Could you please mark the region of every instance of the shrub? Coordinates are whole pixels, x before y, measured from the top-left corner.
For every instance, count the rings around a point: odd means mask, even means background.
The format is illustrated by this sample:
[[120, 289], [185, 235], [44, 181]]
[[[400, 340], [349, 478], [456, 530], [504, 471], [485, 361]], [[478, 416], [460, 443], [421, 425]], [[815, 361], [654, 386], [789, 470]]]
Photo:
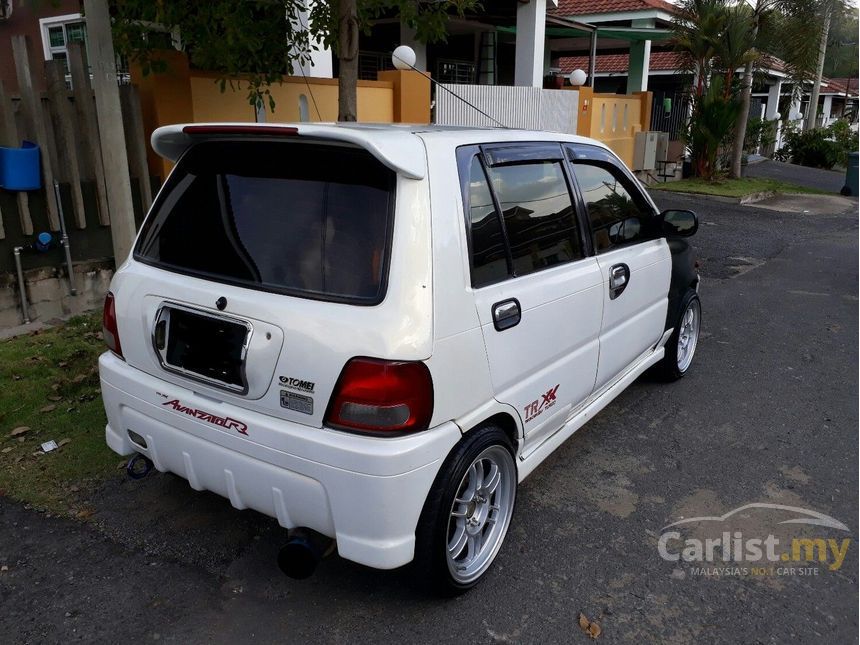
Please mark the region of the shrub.
[[744, 146], [744, 151], [750, 154], [755, 153], [760, 147], [765, 150], [776, 142], [776, 129], [778, 121], [776, 119], [772, 120], [753, 118], [748, 121], [746, 130]]
[[840, 157], [838, 161], [840, 165], [847, 165], [847, 156], [849, 152], [858, 152], [858, 133], [852, 130], [847, 119], [840, 119], [829, 126], [827, 129], [831, 138], [838, 145], [840, 152]]
[[695, 176], [711, 181], [715, 179], [720, 169], [724, 164], [719, 160], [720, 151], [729, 149], [735, 121], [740, 109], [740, 103], [737, 98], [723, 91], [724, 79], [717, 75], [701, 96], [693, 96], [693, 107], [691, 116], [682, 135], [690, 152]]
[[783, 155], [791, 158], [793, 163], [805, 166], [830, 169], [839, 162], [843, 154], [839, 144], [829, 139], [828, 129], [815, 129], [806, 132], [798, 131], [790, 131], [785, 134], [784, 142]]
[[781, 161], [791, 161], [799, 165], [829, 169], [838, 164], [844, 166], [847, 162], [847, 154], [858, 150], [858, 134], [851, 129], [849, 122], [840, 119], [827, 128], [821, 128], [805, 132], [798, 131], [793, 128], [787, 128], [784, 135], [784, 146], [774, 154], [774, 158]]

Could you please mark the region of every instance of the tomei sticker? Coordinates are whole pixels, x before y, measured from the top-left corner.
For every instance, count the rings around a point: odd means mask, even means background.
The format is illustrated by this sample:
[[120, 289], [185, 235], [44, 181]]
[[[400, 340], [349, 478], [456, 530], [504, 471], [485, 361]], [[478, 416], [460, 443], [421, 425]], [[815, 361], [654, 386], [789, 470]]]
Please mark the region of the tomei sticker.
[[282, 387], [300, 391], [303, 392], [313, 394], [315, 387], [315, 383], [311, 381], [287, 376], [279, 376], [279, 381]]

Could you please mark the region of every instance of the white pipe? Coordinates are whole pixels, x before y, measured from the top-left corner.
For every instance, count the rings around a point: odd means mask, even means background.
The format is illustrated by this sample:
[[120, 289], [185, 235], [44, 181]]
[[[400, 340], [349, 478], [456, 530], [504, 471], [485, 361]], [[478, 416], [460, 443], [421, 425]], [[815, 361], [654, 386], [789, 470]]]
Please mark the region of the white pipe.
[[56, 201], [58, 206], [61, 231], [61, 236], [60, 243], [64, 250], [65, 257], [67, 268], [70, 291], [70, 295], [74, 296], [77, 295], [74, 272], [71, 255], [69, 239], [67, 233], [63, 209], [58, 182], [54, 180], [54, 189]]
[[23, 317], [23, 323], [28, 324], [31, 322], [29, 316], [28, 305], [25, 287], [24, 277], [21, 260], [21, 252], [24, 247], [18, 246], [13, 248], [13, 250], [17, 273]]

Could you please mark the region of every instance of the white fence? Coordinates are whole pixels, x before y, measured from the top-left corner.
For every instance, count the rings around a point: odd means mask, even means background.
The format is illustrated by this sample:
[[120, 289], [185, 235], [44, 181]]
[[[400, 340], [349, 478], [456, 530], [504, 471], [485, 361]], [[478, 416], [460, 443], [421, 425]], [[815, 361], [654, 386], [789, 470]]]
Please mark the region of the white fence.
[[[547, 90], [530, 87], [472, 85], [450, 84], [436, 87], [434, 123], [442, 125], [452, 125], [486, 127], [502, 125], [506, 127], [540, 130], [576, 134], [577, 126], [579, 92], [574, 90]], [[490, 118], [469, 105], [469, 103], [486, 113]]]

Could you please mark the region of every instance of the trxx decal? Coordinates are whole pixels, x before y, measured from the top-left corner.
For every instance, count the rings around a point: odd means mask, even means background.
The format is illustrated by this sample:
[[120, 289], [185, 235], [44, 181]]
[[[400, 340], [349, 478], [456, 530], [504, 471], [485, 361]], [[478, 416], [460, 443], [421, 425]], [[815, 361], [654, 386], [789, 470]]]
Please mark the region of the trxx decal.
[[528, 423], [556, 404], [556, 394], [560, 384], [558, 384], [550, 389], [539, 398], [526, 405], [524, 409], [525, 422]]

